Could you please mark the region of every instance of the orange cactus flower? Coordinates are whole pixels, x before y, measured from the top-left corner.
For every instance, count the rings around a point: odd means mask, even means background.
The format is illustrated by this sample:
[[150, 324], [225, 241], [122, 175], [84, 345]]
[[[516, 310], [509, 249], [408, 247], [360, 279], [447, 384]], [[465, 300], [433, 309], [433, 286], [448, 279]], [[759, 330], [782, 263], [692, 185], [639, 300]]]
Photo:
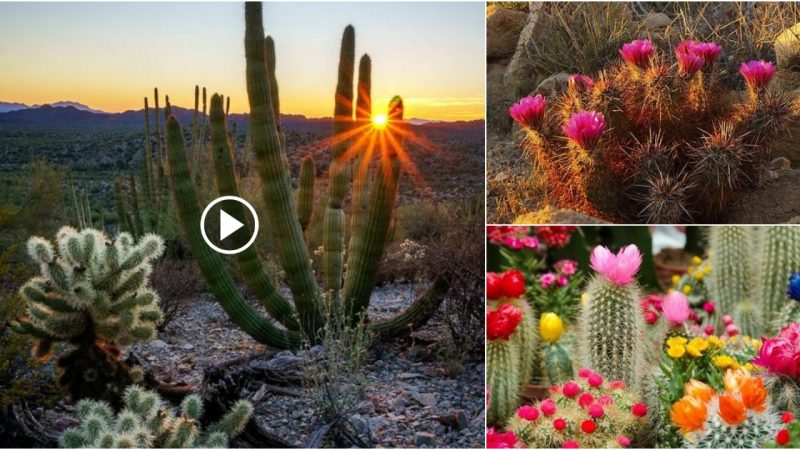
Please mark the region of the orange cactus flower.
[[733, 394], [737, 393], [741, 391], [741, 385], [743, 380], [750, 377], [750, 373], [744, 368], [740, 368], [738, 369], [728, 369], [725, 374], [724, 379], [724, 385], [725, 389], [728, 393]]
[[745, 405], [733, 395], [728, 393], [718, 396], [719, 406], [719, 414], [721, 419], [730, 426], [735, 426], [740, 424], [746, 420], [746, 412]]
[[684, 392], [686, 396], [694, 397], [700, 400], [704, 403], [709, 402], [715, 393], [715, 392], [711, 387], [704, 383], [696, 380], [690, 380], [685, 384], [685, 388]]
[[746, 408], [758, 412], [763, 412], [766, 408], [767, 390], [764, 386], [763, 378], [757, 377], [753, 377], [751, 376], [742, 380], [739, 385], [741, 394], [742, 402]]
[[685, 395], [682, 399], [674, 403], [670, 410], [670, 417], [674, 425], [680, 429], [683, 434], [687, 434], [699, 430], [703, 430], [703, 425], [707, 417], [707, 407], [705, 403], [697, 398]]

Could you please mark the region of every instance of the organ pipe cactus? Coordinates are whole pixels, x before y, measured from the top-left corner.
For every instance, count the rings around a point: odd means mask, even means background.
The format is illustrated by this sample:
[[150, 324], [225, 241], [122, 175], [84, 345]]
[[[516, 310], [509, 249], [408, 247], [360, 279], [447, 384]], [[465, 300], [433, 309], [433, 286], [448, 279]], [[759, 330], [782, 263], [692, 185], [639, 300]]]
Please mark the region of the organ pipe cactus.
[[[181, 127], [173, 116], [167, 120], [167, 143], [172, 190], [181, 224], [201, 270], [218, 300], [233, 320], [258, 341], [281, 348], [296, 347], [304, 340], [315, 342], [332, 306], [341, 305], [355, 324], [367, 308], [395, 207], [400, 171], [398, 154], [403, 144], [403, 102], [398, 96], [391, 100], [388, 116], [391, 125], [384, 132], [364, 126], [357, 128], [353, 118], [354, 28], [346, 27], [343, 37], [335, 102], [335, 131], [329, 179], [329, 198], [322, 218], [324, 227], [323, 286], [319, 285], [313, 271], [290, 181], [290, 174], [279, 126], [277, 83], [274, 73], [274, 44], [264, 37], [261, 3], [245, 3], [245, 46], [247, 89], [250, 108], [249, 134], [266, 209], [267, 228], [276, 245], [278, 259], [285, 271], [292, 302], [282, 298], [261, 268], [254, 249], [241, 252], [237, 258], [246, 283], [256, 293], [268, 312], [282, 327], [263, 317], [248, 305], [219, 256], [207, 247], [198, 228], [200, 213], [198, 197], [187, 162]], [[344, 198], [351, 173], [349, 159], [361, 155], [361, 149], [354, 144], [367, 133], [385, 133], [378, 141], [390, 143], [381, 147], [379, 161], [372, 179], [367, 176], [357, 182], [367, 203], [361, 225], [352, 230], [346, 272], [344, 261], [345, 216]], [[406, 311], [391, 319], [370, 321], [369, 327], [380, 337], [403, 335], [422, 325], [435, 312], [448, 286], [442, 279], [438, 278]], [[221, 194], [240, 196], [231, 159], [221, 99], [211, 100], [211, 119], [217, 183]], [[359, 96], [370, 97], [369, 84], [359, 82]], [[369, 80], [368, 67], [361, 67], [359, 80]], [[368, 155], [364, 155], [363, 164], [373, 163]], [[358, 105], [369, 103], [359, 99]]]
[[[773, 324], [787, 304], [796, 302], [787, 299], [787, 289], [789, 277], [792, 273], [800, 270], [800, 228], [791, 226], [758, 227], [754, 233], [757, 249], [755, 253], [753, 281], [751, 299], [760, 299], [758, 307], [765, 325]], [[768, 327], [758, 332], [772, 335], [789, 322], [784, 322], [776, 328]]]
[[249, 402], [242, 400], [236, 403], [222, 419], [204, 431], [200, 429], [200, 420], [203, 414], [203, 405], [199, 396], [193, 394], [185, 397], [181, 404], [181, 415], [176, 415], [173, 411], [155, 392], [147, 391], [135, 385], [128, 388], [124, 394], [124, 408], [115, 415], [108, 404], [102, 401], [84, 400], [77, 404], [76, 413], [81, 425], [66, 430], [60, 437], [59, 442], [60, 446], [66, 448], [222, 448], [228, 447], [229, 440], [243, 431], [252, 414], [253, 406]]
[[711, 227], [709, 234], [709, 258], [713, 268], [709, 278], [709, 287], [711, 298], [716, 302], [722, 314], [718, 314], [718, 330], [725, 326], [720, 322], [725, 314], [736, 314], [740, 302], [748, 297], [751, 284], [751, 272], [749, 262], [753, 252], [752, 243], [753, 236], [749, 228], [736, 226], [723, 226], [721, 227]]
[[297, 214], [302, 228], [305, 232], [311, 222], [314, 206], [314, 191], [316, 172], [313, 157], [307, 156], [303, 161], [301, 168], [299, 184], [297, 192]]
[[145, 235], [137, 243], [128, 233], [122, 233], [113, 241], [97, 230], [89, 229], [78, 231], [65, 226], [57, 234], [57, 247], [41, 237], [32, 237], [28, 243], [28, 255], [39, 265], [41, 273], [27, 282], [19, 291], [27, 303], [26, 313], [13, 324], [13, 329], [34, 339], [34, 356], [47, 360], [57, 342], [69, 343], [73, 348], [59, 358], [57, 364], [60, 370], [59, 383], [66, 387], [72, 399], [95, 398], [118, 399], [123, 389], [133, 380], [128, 366], [120, 360], [122, 346], [152, 339], [156, 333], [156, 326], [162, 319], [158, 295], [148, 287], [148, 277], [151, 271], [151, 262], [163, 253], [163, 242], [159, 236]]

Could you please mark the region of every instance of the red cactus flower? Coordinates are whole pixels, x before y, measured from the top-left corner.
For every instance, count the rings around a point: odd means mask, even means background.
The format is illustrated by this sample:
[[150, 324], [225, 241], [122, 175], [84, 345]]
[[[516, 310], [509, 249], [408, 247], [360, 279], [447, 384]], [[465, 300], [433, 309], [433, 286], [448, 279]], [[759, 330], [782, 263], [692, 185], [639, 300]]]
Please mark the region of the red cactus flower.
[[793, 419], [794, 421], [794, 415], [790, 412], [784, 412], [781, 419], [783, 423], [790, 423]]
[[773, 76], [775, 72], [775, 67], [772, 62], [768, 62], [763, 60], [753, 60], [746, 63], [742, 63], [739, 70], [749, 87], [753, 89], [760, 89], [766, 86]]
[[552, 416], [557, 410], [556, 404], [552, 399], [548, 398], [541, 402], [540, 408], [543, 413], [548, 416]]
[[604, 117], [601, 113], [592, 111], [579, 111], [572, 115], [567, 125], [562, 125], [562, 130], [567, 137], [577, 145], [586, 150], [590, 150], [595, 147], [605, 127], [605, 121]]
[[547, 99], [540, 94], [534, 96], [529, 96], [520, 100], [509, 108], [509, 113], [512, 118], [523, 126], [529, 129], [535, 128], [542, 122], [547, 103]]
[[566, 423], [564, 419], [560, 418], [557, 419], [553, 421], [553, 425], [556, 430], [561, 431], [566, 427]]
[[588, 413], [590, 417], [597, 418], [602, 418], [605, 413], [603, 406], [598, 403], [593, 403], [595, 404], [590, 405], [588, 409]]
[[498, 299], [502, 297], [502, 275], [491, 272], [487, 272], [486, 275], [486, 295], [489, 300], [494, 300]]
[[507, 340], [514, 333], [522, 318], [522, 310], [509, 304], [504, 304], [495, 310], [487, 310], [486, 315], [486, 319], [487, 339], [492, 340], [502, 339]]
[[783, 446], [789, 443], [790, 439], [790, 434], [788, 430], [784, 428], [784, 429], [779, 430], [775, 438], [776, 443], [779, 445]]
[[635, 40], [631, 42], [624, 44], [622, 48], [619, 52], [623, 59], [630, 64], [642, 68], [646, 67], [650, 59], [654, 52], [654, 48], [653, 43], [649, 40]]
[[596, 429], [597, 428], [596, 423], [592, 420], [584, 420], [581, 424], [581, 430], [586, 433], [589, 434], [593, 433]]
[[648, 409], [646, 405], [642, 403], [637, 403], [632, 406], [631, 411], [634, 416], [639, 417], [643, 417], [647, 415], [648, 411]]
[[579, 444], [576, 441], [572, 440], [567, 440], [569, 441], [565, 441], [562, 445], [562, 448], [569, 449], [573, 449], [580, 448]]
[[528, 405], [524, 405], [516, 410], [516, 415], [525, 420], [530, 421], [534, 421], [538, 419], [539, 415], [539, 411], [535, 407]]
[[582, 378], [586, 378], [592, 374], [593, 373], [591, 369], [587, 368], [580, 368], [578, 372], [578, 376]]
[[517, 436], [511, 431], [503, 433], [499, 433], [495, 431], [494, 427], [487, 429], [486, 436], [486, 442], [487, 448], [515, 448], [517, 445]]
[[565, 396], [572, 398], [576, 396], [580, 393], [580, 386], [573, 381], [569, 381], [564, 383], [562, 391]]
[[590, 386], [595, 387], [599, 387], [603, 384], [603, 380], [604, 381], [602, 376], [596, 373], [592, 373], [588, 378], [587, 380]]
[[712, 301], [708, 300], [710, 301], [706, 301], [703, 305], [703, 310], [708, 314], [712, 314], [715, 312], [716, 308], [716, 304]]
[[594, 398], [590, 393], [586, 392], [579, 396], [578, 401], [579, 406], [584, 407], [588, 406], [594, 402]]
[[555, 248], [565, 247], [569, 242], [572, 232], [576, 230], [576, 226], [537, 226], [535, 229], [537, 235], [548, 247]]
[[576, 92], [581, 92], [585, 90], [590, 90], [595, 85], [592, 79], [586, 76], [576, 73], [569, 76], [568, 83], [569, 89]]
[[516, 270], [510, 270], [502, 273], [502, 293], [504, 297], [516, 298], [522, 296], [525, 291], [525, 279], [523, 274]]

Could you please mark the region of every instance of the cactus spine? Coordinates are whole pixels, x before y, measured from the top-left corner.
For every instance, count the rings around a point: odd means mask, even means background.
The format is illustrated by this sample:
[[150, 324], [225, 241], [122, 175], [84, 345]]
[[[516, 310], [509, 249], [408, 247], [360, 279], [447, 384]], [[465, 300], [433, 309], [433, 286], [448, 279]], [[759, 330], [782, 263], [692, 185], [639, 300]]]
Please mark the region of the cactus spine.
[[66, 387], [72, 399], [95, 398], [116, 398], [132, 380], [127, 365], [120, 361], [121, 346], [152, 339], [156, 333], [156, 326], [162, 319], [157, 294], [147, 286], [152, 262], [163, 253], [163, 241], [156, 235], [147, 235], [137, 242], [128, 233], [122, 233], [113, 241], [97, 230], [87, 229], [80, 232], [66, 226], [57, 233], [57, 248], [41, 237], [33, 237], [28, 242], [28, 254], [40, 267], [41, 274], [31, 279], [20, 289], [20, 293], [27, 302], [26, 314], [13, 324], [14, 331], [31, 336], [34, 341], [34, 355], [42, 360], [48, 358], [56, 342], [68, 342], [76, 348], [57, 359], [60, 372], [59, 383]]
[[574, 374], [571, 360], [568, 352], [565, 346], [560, 342], [554, 342], [547, 345], [544, 350], [544, 361], [548, 385], [558, 384], [571, 379]]
[[644, 322], [638, 302], [641, 296], [639, 288], [635, 281], [623, 286], [617, 286], [598, 275], [591, 281], [586, 290], [588, 301], [582, 311], [581, 318], [580, 354], [583, 359], [583, 366], [590, 368], [610, 380], [624, 381], [634, 392], [638, 392], [642, 378], [645, 347], [643, 336]]
[[487, 417], [488, 423], [501, 424], [512, 415], [519, 404], [519, 397], [521, 378], [519, 352], [517, 345], [512, 340], [498, 339], [487, 341], [486, 347], [487, 357], [487, 382], [491, 397]]
[[762, 333], [764, 321], [762, 319], [762, 312], [757, 309], [753, 301], [749, 299], [745, 299], [738, 304], [735, 315], [738, 319], [737, 324], [744, 336], [760, 337]]
[[765, 326], [760, 332], [769, 334], [777, 332], [785, 323], [781, 325], [776, 329], [769, 325], [775, 322], [784, 306], [793, 301], [787, 299], [787, 289], [789, 277], [792, 273], [800, 270], [800, 228], [792, 226], [770, 226], [758, 228], [755, 233], [757, 246], [755, 261], [753, 291], [750, 297], [754, 299], [760, 299], [759, 307]]
[[716, 414], [711, 414], [712, 417], [705, 422], [703, 431], [695, 440], [684, 439], [684, 448], [723, 448], [746, 449], [762, 448], [765, 442], [772, 440], [781, 425], [780, 417], [767, 410], [763, 413], [750, 413], [744, 422], [736, 426], [731, 426], [726, 423]]
[[[396, 152], [402, 143], [398, 136], [389, 133], [384, 140], [392, 143], [382, 150], [375, 181], [364, 188], [369, 198], [363, 228], [354, 232], [348, 264], [343, 285], [345, 219], [342, 204], [350, 170], [348, 161], [359, 149], [352, 146], [353, 108], [354, 31], [351, 26], [344, 30], [337, 91], [335, 144], [332, 149], [333, 161], [329, 174], [330, 193], [323, 220], [325, 227], [323, 265], [324, 295], [313, 273], [294, 194], [291, 188], [288, 165], [279, 128], [279, 112], [276, 107], [277, 82], [274, 78], [274, 48], [264, 36], [261, 4], [248, 2], [245, 6], [245, 49], [248, 98], [250, 105], [249, 137], [255, 159], [268, 219], [266, 229], [271, 230], [293, 299], [293, 305], [281, 298], [257, 264], [255, 251], [242, 253], [238, 256], [240, 271], [252, 270], [245, 278], [249, 285], [260, 283], [259, 298], [272, 316], [286, 326], [287, 330], [277, 328], [247, 305], [219, 256], [206, 247], [196, 226], [200, 217], [197, 195], [187, 163], [180, 127], [173, 116], [167, 122], [169, 163], [175, 201], [184, 232], [200, 267], [216, 296], [232, 319], [256, 339], [277, 347], [297, 347], [303, 337], [314, 343], [326, 319], [326, 298], [346, 302], [346, 311], [355, 322], [368, 305], [377, 265], [382, 255], [395, 205], [401, 164]], [[442, 279], [438, 279], [404, 312], [394, 318], [369, 322], [372, 331], [382, 336], [402, 335], [423, 324], [437, 309], [448, 286]], [[219, 187], [235, 194], [238, 190], [225, 129], [221, 97], [213, 102], [214, 113], [215, 169]], [[398, 96], [390, 103], [389, 116], [395, 128], [402, 128], [403, 112], [402, 100]]]
[[752, 255], [752, 234], [749, 228], [737, 226], [719, 226], [710, 228], [709, 241], [710, 258], [712, 265], [712, 271], [709, 277], [709, 288], [712, 300], [716, 301], [721, 312], [718, 316], [717, 327], [719, 331], [723, 325], [721, 321], [724, 314], [733, 314], [737, 324], [740, 318], [735, 317], [739, 303], [748, 297], [751, 286], [751, 271], [748, 263]]
[[200, 429], [199, 423], [204, 411], [201, 398], [194, 394], [185, 397], [181, 404], [181, 411], [178, 416], [154, 391], [146, 391], [137, 386], [130, 386], [124, 393], [124, 408], [116, 415], [107, 403], [101, 401], [83, 400], [76, 406], [76, 413], [81, 425], [66, 430], [59, 438], [60, 446], [66, 448], [187, 448], [193, 447], [224, 448], [228, 446], [230, 439], [241, 433], [252, 415], [253, 405], [243, 399], [236, 403], [224, 417], [204, 431]]

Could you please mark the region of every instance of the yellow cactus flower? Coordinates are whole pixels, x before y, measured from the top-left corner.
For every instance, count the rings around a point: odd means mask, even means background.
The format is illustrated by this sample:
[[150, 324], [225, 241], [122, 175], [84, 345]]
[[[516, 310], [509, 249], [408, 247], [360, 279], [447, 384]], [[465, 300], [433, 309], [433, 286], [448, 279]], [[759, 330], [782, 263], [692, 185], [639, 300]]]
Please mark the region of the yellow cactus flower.
[[670, 346], [667, 351], [667, 354], [674, 359], [678, 359], [682, 357], [683, 357], [686, 352], [686, 348], [682, 345], [673, 345], [675, 346]]
[[679, 284], [681, 277], [678, 275], [676, 274], [672, 276], [672, 284], [677, 286]]
[[678, 346], [682, 346], [688, 343], [688, 339], [682, 336], [674, 336], [670, 338], [669, 338], [666, 343], [668, 347]]
[[695, 271], [694, 278], [698, 281], [702, 281], [705, 275], [702, 271], [697, 271], [696, 273]]
[[751, 344], [753, 348], [757, 351], [758, 351], [762, 348], [763, 344], [763, 340], [753, 339]]
[[682, 289], [682, 292], [687, 295], [691, 293], [692, 291], [692, 286], [687, 284], [688, 285], [684, 285]]
[[707, 342], [712, 346], [713, 346], [718, 349], [723, 347], [723, 345], [724, 345], [722, 341], [719, 337], [715, 335], [712, 335], [707, 338]]
[[700, 257], [696, 256], [695, 255], [692, 259], [693, 264], [698, 266], [702, 263], [702, 259]]
[[686, 349], [690, 356], [695, 357], [700, 357], [704, 351], [708, 348], [708, 343], [704, 339], [700, 338], [693, 338], [689, 343], [686, 348]]
[[704, 266], [703, 271], [704, 275], [709, 275], [711, 272], [711, 264], [708, 264]]
[[731, 357], [727, 355], [719, 355], [714, 357], [712, 361], [714, 365], [721, 369], [728, 369], [726, 368], [739, 369], [741, 365], [735, 360]]
[[546, 342], [556, 342], [561, 336], [563, 332], [563, 321], [557, 314], [548, 312], [541, 315], [539, 323], [540, 337]]
[[687, 269], [687, 274], [692, 275], [694, 273], [695, 267], [691, 266]]

